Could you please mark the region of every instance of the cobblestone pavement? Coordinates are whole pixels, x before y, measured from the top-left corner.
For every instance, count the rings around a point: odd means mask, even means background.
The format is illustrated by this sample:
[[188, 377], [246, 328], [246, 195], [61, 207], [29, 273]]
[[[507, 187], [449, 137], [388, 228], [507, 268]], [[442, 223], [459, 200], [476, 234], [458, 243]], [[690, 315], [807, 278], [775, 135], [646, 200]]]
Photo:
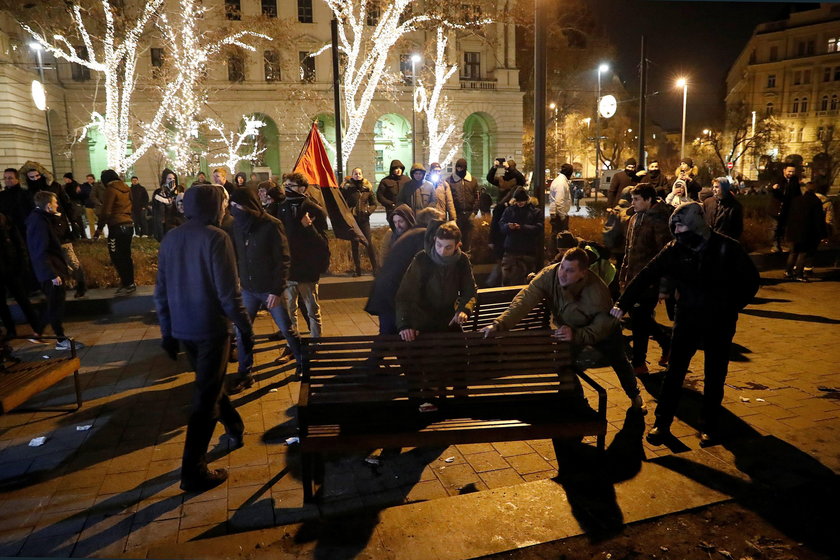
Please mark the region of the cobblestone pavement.
[[[294, 409], [299, 385], [290, 380], [291, 368], [274, 365], [279, 346], [262, 338], [257, 345], [256, 385], [233, 399], [246, 424], [245, 447], [231, 452], [224, 447], [221, 425], [214, 436], [213, 466], [229, 468], [229, 481], [204, 494], [183, 494], [177, 484], [192, 379], [184, 354], [174, 363], [159, 350], [159, 332], [152, 314], [144, 316], [106, 318], [68, 323], [67, 331], [88, 345], [81, 353], [84, 406], [78, 413], [16, 412], [0, 418], [0, 556], [131, 556], [151, 547], [317, 518], [316, 506], [303, 507], [298, 454], [284, 440], [295, 433]], [[801, 449], [823, 444], [808, 440], [809, 429], [836, 423], [840, 417], [840, 353], [837, 336], [840, 313], [837, 270], [831, 270], [820, 280], [807, 284], [780, 282], [780, 272], [768, 272], [758, 300], [739, 318], [736, 359], [731, 363], [724, 406], [732, 413], [728, 424], [748, 434], [796, 437]], [[435, 499], [553, 477], [558, 466], [549, 440], [455, 446], [445, 449], [407, 450], [382, 457], [380, 466], [366, 463], [363, 456], [346, 456], [328, 464], [323, 513]], [[376, 321], [361, 310], [363, 299], [323, 301], [325, 336], [376, 332]], [[590, 371], [608, 391], [609, 443], [622, 427], [628, 402], [611, 370], [599, 369]], [[680, 443], [669, 448], [644, 445], [647, 459], [699, 448], [688, 398], [686, 410], [672, 428]], [[69, 379], [32, 400], [31, 406], [66, 405], [74, 401]], [[695, 358], [686, 386], [702, 388], [702, 351]], [[21, 352], [34, 359], [56, 353], [44, 346], [27, 345]], [[834, 441], [825, 465], [840, 473], [840, 458]], [[268, 317], [258, 318], [255, 331], [264, 336], [273, 330]], [[658, 348], [651, 347], [651, 370], [657, 373]], [[45, 444], [32, 448], [31, 439], [46, 435]], [[657, 378], [654, 374], [645, 383], [655, 389]]]

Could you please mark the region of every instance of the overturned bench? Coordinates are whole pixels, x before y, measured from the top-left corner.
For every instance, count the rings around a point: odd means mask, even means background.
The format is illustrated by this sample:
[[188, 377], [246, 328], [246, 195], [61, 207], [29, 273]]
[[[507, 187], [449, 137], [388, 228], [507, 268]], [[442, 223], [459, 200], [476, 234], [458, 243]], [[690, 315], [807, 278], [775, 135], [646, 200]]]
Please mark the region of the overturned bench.
[[[71, 374], [74, 376], [74, 383], [77, 411], [82, 405], [82, 401], [79, 375], [80, 361], [76, 353], [75, 344], [71, 338], [71, 348], [69, 356], [35, 361], [12, 360], [4, 364], [0, 373], [0, 414], [5, 414], [18, 407], [35, 395], [55, 385]], [[46, 339], [56, 339], [53, 337], [42, 337]]]
[[[551, 337], [551, 330], [532, 330], [503, 333], [486, 339], [481, 332], [421, 334], [415, 342], [404, 342], [397, 336], [326, 337], [303, 340], [304, 361], [298, 407], [304, 500], [311, 501], [315, 494], [315, 482], [323, 479], [324, 455], [334, 452], [368, 451], [379, 448], [419, 447], [541, 439], [562, 439], [596, 435], [598, 448], [603, 449], [606, 426], [606, 391], [584, 373], [574, 370], [569, 344]], [[586, 405], [578, 376], [598, 393], [597, 413]]]

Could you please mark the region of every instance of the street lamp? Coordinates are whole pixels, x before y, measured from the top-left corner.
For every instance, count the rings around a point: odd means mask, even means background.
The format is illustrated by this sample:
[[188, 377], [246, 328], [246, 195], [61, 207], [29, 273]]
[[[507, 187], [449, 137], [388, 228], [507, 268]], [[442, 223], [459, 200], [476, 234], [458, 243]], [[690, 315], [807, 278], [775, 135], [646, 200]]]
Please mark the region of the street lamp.
[[412, 71], [412, 164], [417, 162], [416, 153], [416, 140], [417, 136], [416, 125], [416, 108], [415, 104], [416, 98], [416, 66], [421, 60], [420, 54], [414, 54], [410, 56]]
[[[49, 112], [49, 108], [45, 104], [43, 108], [39, 107], [39, 110], [43, 110], [45, 115], [46, 124], [51, 165], [53, 174], [57, 173], [54, 155], [51, 127]], [[41, 44], [33, 41], [29, 43], [30, 48], [36, 52], [40, 81], [41, 85], [45, 83], [44, 72], [42, 60], [42, 48]], [[46, 99], [46, 95], [44, 93], [44, 99]]]
[[682, 160], [684, 157], [685, 140], [686, 122], [686, 115], [687, 93], [687, 79], [683, 77], [677, 80], [676, 86], [683, 88], [683, 104], [682, 121], [681, 144], [680, 156]]
[[[595, 136], [596, 152], [595, 165], [596, 177], [598, 180], [598, 189], [600, 189], [600, 145], [600, 115], [599, 106], [601, 95], [601, 74], [609, 71], [609, 65], [602, 63], [598, 66], [597, 73], [597, 87], [596, 108], [595, 112], [596, 116], [596, 132]], [[597, 196], [597, 188], [596, 190], [596, 198]]]
[[552, 102], [548, 107], [553, 110], [554, 114], [554, 137], [555, 165], [555, 169], [559, 170], [559, 163], [558, 156], [559, 158], [558, 137], [558, 107], [556, 103]]

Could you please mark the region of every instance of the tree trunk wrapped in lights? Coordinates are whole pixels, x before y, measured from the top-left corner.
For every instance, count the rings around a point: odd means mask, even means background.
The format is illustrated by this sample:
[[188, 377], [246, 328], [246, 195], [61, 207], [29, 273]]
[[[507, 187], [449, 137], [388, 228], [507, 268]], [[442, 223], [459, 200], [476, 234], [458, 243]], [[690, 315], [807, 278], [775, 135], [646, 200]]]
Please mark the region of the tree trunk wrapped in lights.
[[[446, 51], [448, 40], [444, 27], [437, 27], [436, 32], [435, 57], [432, 69], [434, 80], [429, 93], [422, 79], [418, 79], [414, 104], [415, 110], [425, 115], [428, 133], [429, 153], [427, 162], [439, 162], [445, 169], [453, 159], [459, 148], [458, 143], [459, 138], [451, 138], [456, 128], [454, 115], [449, 111], [449, 100], [443, 90], [448, 81], [457, 70], [457, 65], [449, 65], [446, 61]], [[441, 160], [441, 155], [449, 143], [449, 150]]]

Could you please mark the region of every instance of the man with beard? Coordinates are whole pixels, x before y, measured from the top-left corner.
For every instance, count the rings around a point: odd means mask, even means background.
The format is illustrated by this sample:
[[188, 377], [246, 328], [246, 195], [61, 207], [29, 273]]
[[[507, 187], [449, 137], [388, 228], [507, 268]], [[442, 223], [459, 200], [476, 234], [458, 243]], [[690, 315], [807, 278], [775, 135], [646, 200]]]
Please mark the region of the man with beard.
[[653, 445], [662, 445], [670, 437], [670, 429], [682, 392], [682, 387], [691, 359], [699, 347], [704, 348], [704, 388], [700, 439], [701, 446], [713, 445], [720, 435], [718, 424], [732, 341], [735, 333], [738, 314], [752, 299], [758, 289], [759, 275], [755, 265], [739, 243], [710, 229], [704, 219], [702, 206], [694, 201], [678, 206], [670, 218], [670, 228], [676, 239], [668, 243], [627, 286], [610, 313], [619, 319], [645, 296], [649, 286], [666, 276], [676, 289], [676, 304], [670, 362], [656, 409], [654, 426], [647, 435], [647, 441]]
[[132, 204], [130, 187], [123, 182], [115, 171], [109, 169], [103, 171], [100, 178], [102, 183], [107, 186], [99, 223], [94, 239], [100, 236], [105, 225], [108, 225], [108, 250], [111, 261], [119, 276], [121, 284], [114, 295], [125, 296], [133, 294], [136, 290], [136, 285], [134, 281], [134, 266], [131, 251], [134, 229], [132, 218]]
[[624, 170], [615, 174], [609, 184], [608, 192], [607, 207], [611, 208], [617, 204], [620, 196], [627, 188], [638, 183], [639, 179], [636, 175], [636, 169], [637, 163], [634, 158], [630, 158], [625, 161]]
[[738, 241], [743, 231], [743, 207], [734, 195], [731, 184], [726, 176], [713, 179], [712, 186], [713, 196], [706, 199], [703, 204], [706, 222], [712, 230], [732, 238]]
[[469, 253], [471, 246], [471, 238], [473, 227], [472, 218], [478, 210], [478, 187], [477, 182], [467, 169], [467, 159], [461, 158], [456, 161], [455, 171], [445, 180], [451, 190], [456, 217], [456, 222], [460, 231], [462, 248], [465, 253]]
[[384, 261], [389, 253], [391, 246], [395, 244], [402, 235], [415, 226], [415, 213], [407, 204], [401, 204], [395, 208], [394, 212], [387, 218], [392, 231], [391, 235], [386, 237], [381, 248], [380, 261]]
[[326, 234], [327, 226], [325, 210], [315, 201], [306, 195], [309, 184], [306, 178], [300, 173], [290, 173], [283, 176], [283, 183], [286, 193], [285, 201], [278, 207], [278, 216], [284, 225], [290, 249], [291, 265], [288, 284], [284, 292], [293, 331], [300, 332], [297, 326], [298, 298], [303, 300], [312, 338], [320, 338], [322, 325], [318, 295], [320, 275], [328, 269], [330, 261], [330, 251]]
[[641, 181], [649, 184], [655, 189], [656, 197], [664, 200], [671, 191], [672, 186], [668, 181], [666, 176], [661, 173], [660, 164], [658, 160], [651, 160], [648, 164], [648, 169], [642, 171], [637, 174]]
[[402, 186], [410, 180], [404, 173], [405, 167], [400, 160], [395, 159], [391, 162], [389, 170], [389, 175], [383, 178], [380, 182], [377, 189], [376, 194], [377, 201], [385, 208], [386, 214], [386, 219], [390, 217], [397, 205], [397, 197], [402, 188]]
[[[363, 234], [367, 242], [366, 250], [374, 273], [375, 274], [378, 268], [375, 248], [372, 241], [370, 226], [370, 216], [375, 210], [377, 206], [371, 183], [364, 176], [361, 168], [353, 168], [351, 177], [346, 178], [341, 188], [343, 196], [359, 228]], [[360, 242], [356, 239], [351, 239], [351, 251], [354, 264], [354, 277], [361, 276], [361, 266], [359, 246]]]
[[788, 163], [784, 165], [782, 179], [771, 187], [770, 191], [772, 195], [777, 202], [778, 210], [776, 218], [777, 222], [775, 233], [775, 245], [774, 249], [778, 252], [782, 251], [782, 242], [785, 237], [785, 231], [788, 221], [791, 207], [794, 200], [802, 194], [797, 173], [797, 166], [793, 163]]
[[225, 391], [224, 381], [230, 346], [229, 328], [231, 320], [242, 334], [243, 350], [253, 351], [253, 330], [241, 297], [233, 247], [229, 236], [218, 227], [222, 198], [219, 187], [209, 185], [196, 185], [188, 190], [184, 200], [186, 223], [170, 232], [161, 244], [154, 297], [161, 330], [163, 350], [174, 360], [182, 342], [196, 376], [181, 468], [181, 489], [190, 492], [205, 491], [224, 482], [228, 478], [225, 469], [210, 470], [207, 465], [207, 449], [217, 422], [221, 420], [234, 449], [243, 446], [244, 424]]
[[[300, 343], [298, 335], [291, 325], [291, 320], [283, 296], [289, 276], [290, 256], [288, 243], [282, 222], [266, 213], [258, 200], [255, 190], [248, 188], [237, 188], [230, 199], [230, 211], [233, 216], [233, 240], [237, 259], [244, 306], [252, 323], [261, 306], [265, 306], [283, 335], [298, 364], [301, 365]], [[238, 363], [238, 373], [229, 390], [229, 394], [235, 394], [253, 385], [254, 381], [251, 372], [253, 364], [253, 351], [242, 343], [242, 335], [237, 329]]]
[[21, 238], [25, 240], [26, 236], [26, 219], [34, 208], [34, 192], [23, 187], [20, 182], [19, 177], [19, 171], [14, 168], [6, 168], [4, 171], [4, 188], [0, 193], [0, 211], [8, 217], [16, 228]]
[[131, 211], [132, 217], [135, 227], [135, 232], [138, 237], [147, 236], [150, 234], [148, 225], [147, 210], [149, 205], [150, 199], [147, 189], [140, 183], [138, 177], [132, 175], [130, 188], [131, 194], [132, 209]]
[[556, 178], [552, 181], [549, 191], [549, 212], [552, 231], [552, 239], [556, 240], [558, 232], [569, 230], [569, 219], [568, 215], [571, 209], [572, 198], [569, 179], [571, 178], [573, 171], [573, 166], [568, 163], [563, 163], [560, 168], [560, 172]]

